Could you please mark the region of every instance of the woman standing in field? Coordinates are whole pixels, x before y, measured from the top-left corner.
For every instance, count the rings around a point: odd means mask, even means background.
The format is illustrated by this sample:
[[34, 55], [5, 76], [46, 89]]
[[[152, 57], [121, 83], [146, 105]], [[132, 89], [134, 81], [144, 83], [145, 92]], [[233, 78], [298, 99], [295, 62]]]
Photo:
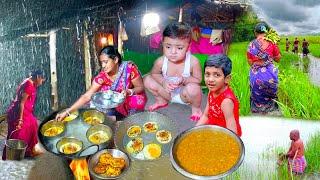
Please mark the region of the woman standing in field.
[[250, 99], [251, 111], [254, 113], [261, 113], [263, 114], [277, 110], [278, 106], [275, 100], [277, 99], [278, 79], [278, 69], [274, 65], [274, 61], [279, 62], [281, 57], [279, 49], [277, 45], [265, 39], [266, 34], [270, 28], [265, 22], [261, 22], [256, 25], [254, 32], [256, 37], [249, 45], [247, 52], [247, 57], [249, 65], [251, 66], [250, 71], [250, 86], [251, 94]]

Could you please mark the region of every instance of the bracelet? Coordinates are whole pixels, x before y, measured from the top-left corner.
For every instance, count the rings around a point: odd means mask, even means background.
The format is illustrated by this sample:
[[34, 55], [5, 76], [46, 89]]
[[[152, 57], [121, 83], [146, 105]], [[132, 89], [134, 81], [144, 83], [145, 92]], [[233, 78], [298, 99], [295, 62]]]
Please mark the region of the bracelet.
[[134, 94], [134, 90], [132, 89], [128, 89], [130, 92], [131, 93], [127, 96], [132, 96]]
[[66, 112], [69, 117], [70, 115], [69, 109], [68, 108], [65, 112]]

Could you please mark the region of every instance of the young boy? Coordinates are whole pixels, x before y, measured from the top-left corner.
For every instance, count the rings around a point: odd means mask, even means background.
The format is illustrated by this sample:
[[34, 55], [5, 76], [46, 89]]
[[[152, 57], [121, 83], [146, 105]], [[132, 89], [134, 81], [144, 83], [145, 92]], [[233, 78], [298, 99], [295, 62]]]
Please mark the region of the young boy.
[[221, 54], [209, 56], [204, 66], [204, 71], [205, 73], [204, 77], [207, 88], [208, 87], [209, 91], [207, 104], [203, 114], [199, 121], [197, 122], [196, 126], [206, 124], [216, 125], [227, 128], [234, 132], [239, 136], [242, 134], [241, 127], [239, 123], [239, 103], [236, 97], [233, 92], [228, 85], [230, 81], [231, 77], [232, 64], [230, 59], [226, 55]]
[[147, 108], [150, 111], [154, 111], [160, 108], [168, 106], [168, 102], [173, 102], [183, 104], [190, 104], [192, 109], [192, 114], [189, 119], [196, 121], [200, 119], [202, 112], [200, 108], [202, 96], [202, 93], [200, 85], [202, 78], [201, 66], [197, 58], [191, 55], [188, 51], [191, 38], [191, 29], [188, 24], [175, 22], [168, 25], [163, 32], [163, 55], [156, 60], [150, 74], [144, 78], [144, 85], [155, 97], [155, 103]]

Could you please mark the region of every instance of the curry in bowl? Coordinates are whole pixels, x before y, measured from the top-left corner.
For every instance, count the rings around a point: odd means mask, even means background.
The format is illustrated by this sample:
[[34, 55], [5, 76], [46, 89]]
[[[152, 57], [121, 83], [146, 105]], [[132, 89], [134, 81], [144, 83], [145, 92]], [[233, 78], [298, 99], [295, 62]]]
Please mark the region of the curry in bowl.
[[77, 153], [82, 149], [83, 145], [82, 141], [79, 140], [75, 138], [71, 137], [65, 137], [61, 139], [57, 142], [57, 149], [60, 153], [64, 154], [69, 155]]
[[207, 128], [199, 126], [192, 130], [188, 132], [183, 134], [182, 136], [178, 136], [178, 140], [175, 140], [174, 146], [172, 148], [171, 156], [174, 157], [170, 160], [175, 162], [173, 164], [177, 170], [180, 169], [180, 173], [192, 178], [213, 177], [221, 175], [226, 174], [237, 165], [239, 166], [243, 160], [244, 150], [243, 144], [241, 140], [234, 133], [228, 132], [229, 130], [219, 127], [218, 129], [210, 128], [210, 125], [207, 125]]
[[94, 125], [103, 123], [105, 120], [104, 114], [96, 110], [92, 109], [93, 110], [88, 110], [83, 113], [83, 118], [84, 122], [88, 123], [86, 124]]
[[63, 119], [64, 122], [68, 122], [73, 120], [77, 118], [79, 114], [79, 111], [75, 110], [75, 111], [70, 112], [70, 114]]
[[65, 126], [62, 122], [54, 121], [56, 120], [51, 120], [47, 122], [41, 127], [41, 134], [46, 137], [54, 137], [59, 135], [64, 132], [65, 128]]
[[96, 144], [100, 144], [108, 142], [111, 139], [112, 135], [112, 130], [109, 126], [102, 124], [97, 124], [92, 126], [88, 129], [86, 134], [87, 138], [91, 143]]

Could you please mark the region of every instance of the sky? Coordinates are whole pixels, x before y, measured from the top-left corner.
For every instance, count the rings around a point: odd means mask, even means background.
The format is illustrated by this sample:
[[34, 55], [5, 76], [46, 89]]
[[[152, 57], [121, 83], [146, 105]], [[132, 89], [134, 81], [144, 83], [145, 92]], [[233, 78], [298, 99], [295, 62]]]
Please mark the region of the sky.
[[297, 34], [305, 34], [320, 33], [320, 0], [252, 0], [253, 4], [253, 9], [257, 14], [259, 18], [265, 21], [280, 34], [284, 35]]

